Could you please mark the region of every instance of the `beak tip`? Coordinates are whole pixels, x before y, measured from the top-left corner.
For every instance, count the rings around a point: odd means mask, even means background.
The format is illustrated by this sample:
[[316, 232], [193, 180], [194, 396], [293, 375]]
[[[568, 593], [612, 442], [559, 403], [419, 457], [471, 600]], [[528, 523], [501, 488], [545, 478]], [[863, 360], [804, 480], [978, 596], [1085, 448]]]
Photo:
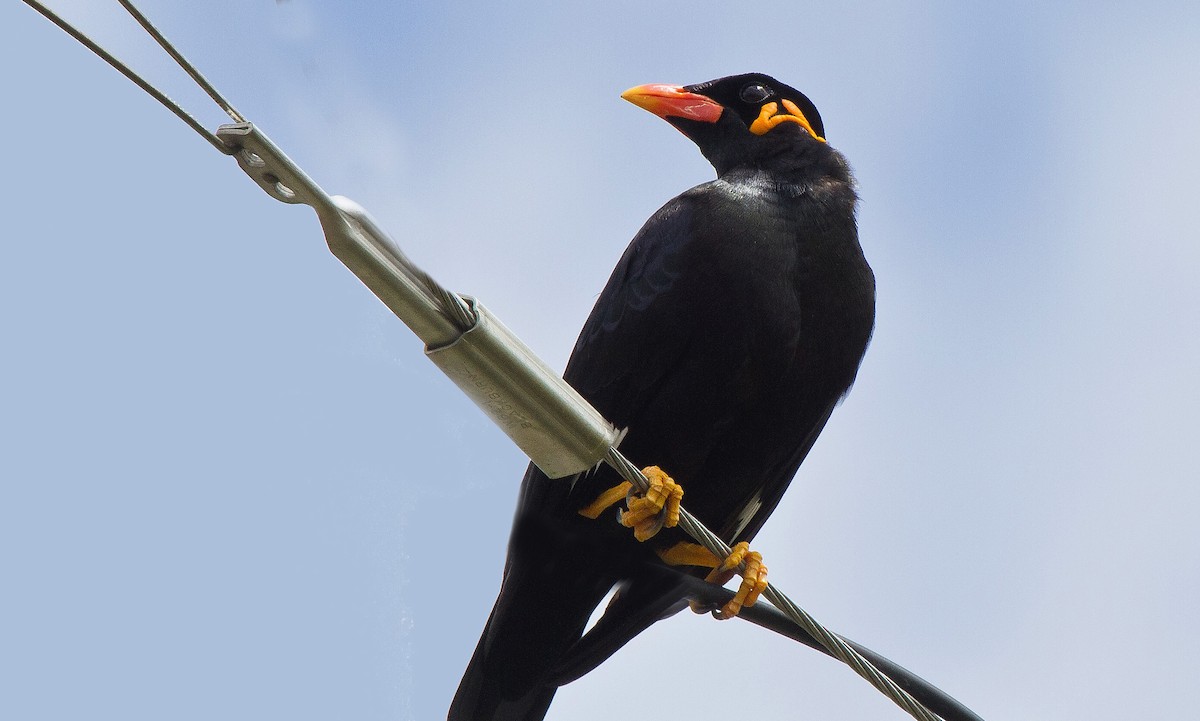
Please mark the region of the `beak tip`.
[[647, 84], [632, 87], [621, 93], [620, 97], [628, 101], [636, 103], [639, 98], [644, 98], [648, 96], [659, 96], [664, 95], [663, 90], [666, 86]]
[[630, 88], [621, 94], [622, 98], [662, 118], [677, 117], [715, 123], [722, 113], [721, 106], [709, 98], [686, 91], [682, 86], [659, 84], [647, 84]]

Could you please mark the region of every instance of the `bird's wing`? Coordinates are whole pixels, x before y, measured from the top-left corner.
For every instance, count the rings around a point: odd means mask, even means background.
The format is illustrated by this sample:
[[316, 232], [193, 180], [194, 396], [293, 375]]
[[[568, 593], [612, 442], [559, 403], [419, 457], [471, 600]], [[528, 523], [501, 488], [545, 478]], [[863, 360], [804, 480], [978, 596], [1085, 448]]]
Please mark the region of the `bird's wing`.
[[639, 231], [615, 268], [579, 336], [563, 377], [614, 424], [626, 427], [639, 413], [684, 350], [694, 324], [689, 301], [695, 281], [688, 274], [691, 253], [694, 201], [680, 195], [654, 214]]
[[761, 482], [754, 490], [754, 494], [737, 509], [737, 513], [730, 515], [722, 526], [713, 530], [720, 536], [735, 542], [753, 539], [777, 506], [799, 468], [825, 426], [838, 402], [834, 401], [828, 404], [818, 416], [806, 435], [778, 465], [767, 470]]

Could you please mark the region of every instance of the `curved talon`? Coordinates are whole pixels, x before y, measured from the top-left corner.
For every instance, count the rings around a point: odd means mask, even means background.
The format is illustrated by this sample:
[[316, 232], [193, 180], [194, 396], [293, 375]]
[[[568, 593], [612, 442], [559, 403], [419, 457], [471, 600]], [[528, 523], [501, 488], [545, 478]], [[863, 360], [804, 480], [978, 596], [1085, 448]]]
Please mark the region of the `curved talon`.
[[618, 518], [620, 524], [634, 529], [635, 538], [639, 541], [644, 541], [654, 536], [660, 529], [674, 527], [679, 521], [681, 500], [683, 496], [683, 489], [657, 466], [649, 466], [642, 471], [650, 483], [650, 487], [644, 495], [637, 495], [631, 489], [627, 496], [627, 504], [628, 510], [621, 513]]
[[[732, 547], [730, 555], [706, 577], [705, 581], [722, 585], [738, 573], [739, 564], [745, 563], [745, 570], [741, 572], [742, 580], [738, 590], [733, 598], [719, 609], [712, 611], [712, 615], [719, 620], [723, 620], [735, 617], [742, 608], [754, 605], [767, 586], [767, 567], [763, 564], [761, 553], [750, 551], [747, 542], [743, 541]], [[693, 606], [693, 611], [702, 612], [708, 609], [701, 607]]]

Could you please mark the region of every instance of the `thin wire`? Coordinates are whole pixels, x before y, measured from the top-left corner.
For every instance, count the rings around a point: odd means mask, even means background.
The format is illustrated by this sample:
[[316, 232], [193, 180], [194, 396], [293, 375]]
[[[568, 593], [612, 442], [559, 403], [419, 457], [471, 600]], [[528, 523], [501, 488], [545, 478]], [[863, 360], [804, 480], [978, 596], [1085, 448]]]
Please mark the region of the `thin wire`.
[[[180, 106], [82, 32], [63, 19], [37, 0], [23, 0], [30, 6], [112, 66], [171, 111], [222, 153], [229, 154], [236, 152], [203, 126]], [[245, 118], [223, 96], [173, 45], [130, 0], [117, 0], [130, 14], [201, 88], [236, 122], [246, 122]], [[461, 296], [446, 289], [420, 268], [411, 266], [419, 281], [425, 285], [430, 294], [440, 302], [441, 309], [459, 329], [465, 331], [474, 325], [478, 319]]]
[[117, 0], [179, 65], [234, 121], [240, 123], [247, 121], [207, 80], [160, 32], [129, 0]]
[[[237, 150], [228, 146], [203, 126], [180, 106], [82, 32], [60, 17], [37, 0], [23, 0], [30, 6], [108, 63], [170, 110], [223, 154], [233, 154]], [[224, 97], [173, 45], [130, 0], [117, 0], [130, 14], [201, 88], [236, 122], [242, 123], [247, 121]], [[424, 271], [413, 265], [417, 278], [439, 302], [443, 311], [459, 329], [465, 331], [474, 325], [478, 319], [461, 296], [446, 289]]]
[[[920, 721], [940, 721], [939, 717], [918, 701], [838, 636], [827, 629], [772, 585], [768, 584], [763, 596], [812, 636], [836, 658], [846, 664], [909, 714]], [[727, 558], [731, 548], [685, 509], [680, 508], [679, 527], [719, 558]], [[649, 489], [649, 483], [640, 470], [615, 448], [610, 448], [604, 459], [621, 477], [630, 482], [642, 493]]]
[[418, 279], [423, 282], [432, 295], [441, 302], [442, 310], [461, 331], [466, 331], [475, 326], [478, 321], [478, 317], [465, 300], [458, 294], [447, 289], [425, 271], [417, 269]]
[[[912, 695], [944, 719], [956, 721], [983, 721], [979, 716], [948, 694], [914, 673], [876, 652], [849, 639], [838, 636]], [[828, 655], [832, 654], [788, 617], [771, 604], [765, 603], [741, 608], [737, 617], [790, 638]], [[722, 606], [735, 596], [735, 592], [706, 582], [679, 569], [667, 566], [660, 570], [670, 574], [686, 591], [688, 596], [709, 605]]]
[[74, 38], [109, 64], [167, 108], [223, 154], [231, 154], [235, 151], [227, 146], [176, 103], [80, 31], [75, 28], [36, 0], [24, 0], [24, 2]]

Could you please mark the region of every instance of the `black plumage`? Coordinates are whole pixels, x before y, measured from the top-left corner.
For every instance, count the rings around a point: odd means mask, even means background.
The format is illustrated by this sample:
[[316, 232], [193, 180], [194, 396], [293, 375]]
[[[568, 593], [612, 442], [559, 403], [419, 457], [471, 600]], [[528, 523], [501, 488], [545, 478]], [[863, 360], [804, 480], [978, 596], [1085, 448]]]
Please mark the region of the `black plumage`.
[[[763, 74], [747, 74], [686, 87], [640, 86], [624, 97], [666, 119], [696, 143], [719, 176], [672, 199], [646, 222], [623, 255], [581, 333], [563, 376], [611, 422], [629, 430], [620, 448], [636, 465], [660, 465], [685, 488], [684, 505], [729, 543], [752, 538], [774, 508], [835, 407], [853, 382], [874, 326], [874, 279], [857, 240], [854, 183], [844, 158], [827, 144], [818, 111], [803, 94]], [[500, 594], [452, 705], [449, 719], [528, 721], [544, 717], [557, 685], [585, 673], [654, 621], [682, 607], [681, 595], [654, 552], [686, 539], [676, 528], [639, 545], [615, 520], [615, 508], [593, 521], [576, 513], [620, 479], [607, 467], [570, 479], [550, 480], [531, 465], [524, 479]], [[590, 614], [615, 584], [624, 584], [596, 626], [580, 639]]]

